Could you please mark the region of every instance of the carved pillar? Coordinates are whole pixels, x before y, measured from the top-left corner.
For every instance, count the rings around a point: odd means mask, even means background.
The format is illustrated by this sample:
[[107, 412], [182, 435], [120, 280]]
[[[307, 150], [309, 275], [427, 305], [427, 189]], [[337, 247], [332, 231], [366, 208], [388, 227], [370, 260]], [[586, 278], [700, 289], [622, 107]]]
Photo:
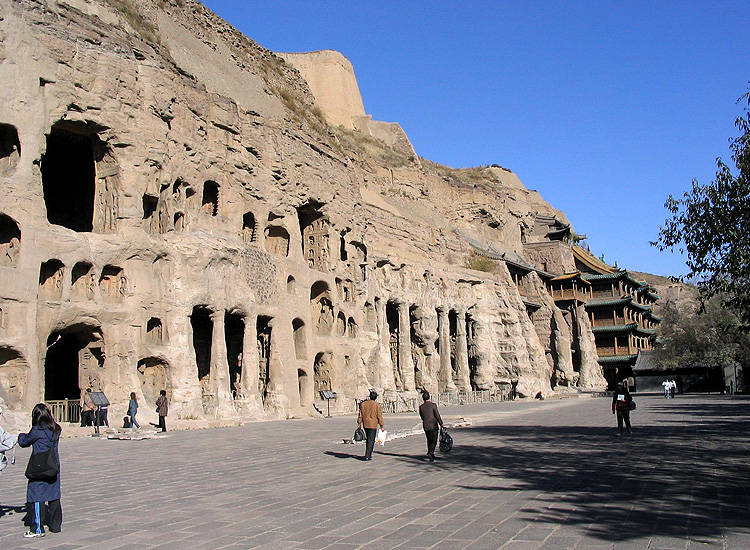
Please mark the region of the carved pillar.
[[234, 411], [233, 400], [231, 393], [229, 379], [229, 368], [227, 354], [225, 333], [224, 310], [211, 313], [211, 319], [213, 324], [210, 367], [210, 378], [212, 386], [212, 391], [216, 395], [219, 414]]
[[268, 391], [283, 394], [283, 370], [278, 347], [279, 340], [278, 327], [275, 319], [271, 319], [268, 324], [271, 329], [270, 348], [268, 363], [268, 374], [269, 380], [268, 387]]
[[242, 378], [241, 383], [242, 393], [244, 397], [256, 397], [259, 395], [258, 390], [258, 383], [259, 371], [258, 367], [259, 359], [257, 337], [257, 314], [252, 314], [245, 317], [245, 324], [243, 340], [243, 354], [241, 376]]
[[468, 357], [468, 350], [466, 328], [466, 312], [462, 310], [457, 310], [457, 327], [455, 351], [456, 356], [457, 376], [457, 384], [459, 389], [463, 391], [471, 391], [470, 371]]
[[399, 323], [398, 330], [398, 364], [404, 391], [414, 391], [415, 387], [414, 364], [413, 364], [411, 344], [411, 330], [409, 304], [405, 303], [398, 303], [398, 319]]
[[377, 363], [374, 385], [385, 390], [394, 390], [395, 386], [394, 371], [395, 365], [392, 364], [390, 353], [390, 335], [386, 312], [386, 303], [382, 300], [375, 300], [376, 323], [378, 336], [379, 359]]
[[447, 308], [442, 307], [437, 310], [438, 314], [439, 350], [439, 354], [440, 362], [438, 379], [439, 391], [454, 391], [456, 388], [453, 380], [451, 368], [450, 331], [449, 315]]

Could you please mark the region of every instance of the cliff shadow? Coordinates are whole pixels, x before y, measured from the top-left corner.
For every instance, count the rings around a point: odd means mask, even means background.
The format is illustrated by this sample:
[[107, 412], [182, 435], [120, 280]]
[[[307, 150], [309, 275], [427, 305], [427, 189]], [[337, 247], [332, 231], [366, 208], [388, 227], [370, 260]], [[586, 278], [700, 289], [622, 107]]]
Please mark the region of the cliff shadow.
[[[749, 500], [746, 487], [750, 474], [750, 441], [746, 436], [750, 423], [750, 402], [707, 404], [672, 403], [653, 406], [643, 418], [648, 424], [638, 425], [639, 417], [633, 413], [635, 435], [617, 437], [614, 416], [610, 427], [522, 425], [480, 426], [453, 431], [456, 447], [433, 465], [449, 473], [462, 470], [485, 474], [487, 484], [460, 486], [470, 490], [496, 492], [501, 500], [520, 490], [540, 494], [520, 510], [522, 519], [553, 525], [579, 526], [590, 536], [611, 542], [647, 536], [661, 536], [713, 542], [730, 532], [746, 532]], [[411, 456], [404, 456], [404, 462], [414, 464]]]

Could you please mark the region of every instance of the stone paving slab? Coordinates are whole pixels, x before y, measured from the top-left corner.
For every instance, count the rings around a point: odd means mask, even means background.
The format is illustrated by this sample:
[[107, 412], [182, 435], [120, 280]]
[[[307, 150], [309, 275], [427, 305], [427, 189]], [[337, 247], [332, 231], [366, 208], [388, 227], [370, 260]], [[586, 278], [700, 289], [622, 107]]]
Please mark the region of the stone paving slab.
[[[470, 417], [473, 425], [452, 430], [457, 447], [431, 464], [425, 460], [425, 442], [422, 434], [396, 439], [376, 448], [372, 462], [362, 462], [363, 444], [343, 445], [357, 423], [353, 416], [258, 423], [239, 427], [169, 432], [165, 438], [141, 440], [64, 439], [61, 445], [64, 532], [39, 539], [23, 539], [22, 512], [26, 483], [23, 474], [29, 450], [17, 450], [17, 463], [0, 475], [0, 548], [88, 549], [176, 549], [349, 550], [369, 549], [434, 550], [562, 550], [701, 549], [746, 550], [750, 547], [748, 481], [750, 477], [750, 399], [736, 396], [690, 395], [667, 400], [655, 395], [637, 395], [638, 409], [632, 414], [635, 435], [617, 438], [609, 398], [526, 401], [441, 408], [446, 421]], [[385, 415], [388, 431], [409, 430], [420, 422], [416, 414]]]

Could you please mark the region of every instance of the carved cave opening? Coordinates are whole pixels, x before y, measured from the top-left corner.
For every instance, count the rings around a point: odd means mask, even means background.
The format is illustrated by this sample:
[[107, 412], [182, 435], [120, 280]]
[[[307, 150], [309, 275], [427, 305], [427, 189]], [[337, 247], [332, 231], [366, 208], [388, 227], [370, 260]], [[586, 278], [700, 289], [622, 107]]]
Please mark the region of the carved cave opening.
[[345, 236], [341, 234], [340, 239], [340, 260], [343, 261], [347, 261], [348, 257], [347, 251], [346, 248], [346, 243]]
[[226, 312], [224, 321], [225, 327], [225, 337], [229, 375], [230, 386], [233, 398], [237, 398], [241, 393], [242, 362], [244, 353], [244, 344], [245, 322], [244, 317], [239, 313]]
[[60, 299], [62, 295], [62, 290], [64, 274], [64, 265], [60, 260], [52, 259], [41, 264], [39, 279], [40, 295], [48, 299]]
[[346, 318], [343, 312], [339, 312], [336, 318], [336, 334], [342, 337], [346, 335], [346, 331], [347, 327], [346, 322]]
[[0, 123], [0, 174], [10, 174], [16, 166], [20, 158], [21, 148], [17, 130], [13, 125]]
[[350, 317], [347, 322], [347, 332], [349, 337], [352, 338], [356, 338], [358, 335], [358, 326], [354, 318]]
[[149, 233], [156, 233], [158, 227], [156, 222], [157, 218], [155, 215], [158, 207], [159, 199], [152, 195], [144, 194], [142, 198], [143, 218], [142, 216], [144, 230]]
[[316, 332], [321, 335], [330, 335], [333, 328], [334, 320], [333, 304], [329, 285], [323, 281], [318, 281], [312, 285], [310, 294], [311, 308], [311, 319], [315, 322]]
[[211, 317], [212, 312], [207, 308], [199, 306], [195, 306], [190, 317], [190, 321], [192, 329], [192, 338], [197, 370], [197, 376], [203, 392], [205, 390], [210, 378], [210, 371], [213, 325]]
[[209, 181], [204, 182], [201, 206], [202, 210], [212, 216], [217, 216], [218, 212], [219, 198], [219, 186], [215, 181]]
[[120, 302], [127, 291], [127, 281], [122, 268], [114, 265], [105, 265], [102, 270], [99, 280], [99, 285], [102, 296], [107, 299]]
[[297, 359], [304, 359], [307, 357], [306, 346], [305, 324], [303, 320], [299, 318], [295, 318], [292, 322], [293, 334], [293, 338], [295, 350], [295, 355]]
[[272, 329], [271, 325], [272, 317], [258, 316], [256, 327], [259, 368], [258, 369], [258, 390], [260, 395], [265, 399], [270, 381], [270, 371], [269, 367], [271, 351], [271, 341]]
[[313, 370], [314, 372], [314, 389], [316, 394], [319, 395], [321, 391], [328, 390], [332, 390], [331, 376], [332, 360], [332, 352], [319, 352], [315, 357]]
[[476, 383], [476, 378], [478, 371], [479, 361], [478, 348], [476, 340], [476, 322], [470, 313], [466, 313], [466, 332], [467, 342], [468, 358], [470, 377], [470, 382], [473, 390], [479, 389]]
[[85, 325], [75, 325], [60, 331], [53, 332], [48, 338], [44, 366], [45, 392], [44, 400], [80, 399], [82, 389], [91, 388], [95, 391], [101, 391], [101, 380], [104, 361], [104, 346], [100, 328]]
[[386, 319], [389, 335], [389, 349], [395, 377], [396, 389], [403, 390], [403, 382], [400, 373], [401, 371], [399, 361], [400, 361], [399, 350], [399, 325], [398, 304], [389, 301], [386, 305]]
[[4, 402], [6, 407], [12, 410], [17, 410], [23, 408], [23, 397], [27, 387], [26, 382], [27, 379], [28, 365], [23, 356], [17, 351], [8, 347], [0, 347], [0, 397]]
[[161, 390], [166, 390], [169, 397], [171, 391], [171, 387], [169, 373], [170, 371], [168, 363], [162, 359], [153, 357], [147, 357], [138, 361], [137, 366], [138, 377], [141, 385], [141, 390], [146, 403], [150, 405], [154, 404], [158, 398]]
[[458, 316], [455, 310], [451, 309], [448, 314], [449, 326], [450, 348], [450, 355], [451, 371], [455, 382], [458, 376], [458, 367], [456, 353], [457, 325], [458, 327]]
[[94, 298], [95, 278], [93, 271], [93, 264], [86, 262], [79, 262], [74, 265], [71, 274], [71, 286], [75, 297], [82, 298], [90, 300]]
[[155, 317], [151, 317], [147, 322], [147, 326], [146, 330], [147, 340], [150, 343], [159, 345], [163, 343], [165, 339], [164, 336], [164, 328], [161, 319]]
[[296, 294], [296, 286], [297, 286], [295, 278], [291, 275], [287, 278], [286, 290], [287, 289], [287, 294]]
[[266, 239], [266, 247], [267, 251], [278, 256], [287, 257], [289, 252], [289, 234], [286, 229], [280, 226], [275, 225], [273, 226], [268, 226], [265, 231]]
[[256, 218], [252, 212], [247, 212], [243, 215], [243, 219], [242, 236], [244, 242], [249, 244], [255, 242], [256, 238]]
[[321, 211], [322, 203], [312, 201], [305, 205], [297, 208], [299, 222], [302, 239], [302, 246], [303, 256], [307, 262], [309, 267], [322, 271], [328, 271], [330, 267], [329, 262], [330, 258], [329, 245], [329, 231], [330, 223]]
[[422, 388], [424, 387], [422, 370], [420, 368], [420, 357], [424, 357], [423, 349], [424, 344], [417, 333], [416, 328], [420, 324], [421, 320], [417, 316], [417, 305], [413, 305], [409, 307], [409, 315], [410, 337], [412, 352], [412, 359], [415, 384], [415, 388]]
[[49, 223], [63, 226], [78, 232], [92, 232], [94, 225], [94, 216], [96, 181], [95, 139], [98, 143], [98, 138], [89, 134], [69, 131], [54, 126], [46, 139], [46, 150], [42, 158], [41, 167], [44, 199]]
[[20, 251], [21, 237], [21, 232], [17, 223], [10, 217], [0, 213], [0, 266], [11, 267], [15, 266], [17, 257]]
[[310, 378], [306, 371], [302, 369], [298, 369], [297, 372], [300, 403], [301, 406], [306, 407], [312, 405], [313, 388], [310, 381]]

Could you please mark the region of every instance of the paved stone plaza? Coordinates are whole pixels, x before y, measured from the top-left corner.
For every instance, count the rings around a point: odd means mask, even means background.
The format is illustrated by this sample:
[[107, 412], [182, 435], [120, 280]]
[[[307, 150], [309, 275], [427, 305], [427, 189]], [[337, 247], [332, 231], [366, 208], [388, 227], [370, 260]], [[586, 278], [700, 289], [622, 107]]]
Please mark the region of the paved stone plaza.
[[[718, 396], [680, 396], [672, 400], [635, 394], [639, 409], [633, 413], [634, 436], [617, 438], [608, 397], [518, 402], [443, 408], [446, 422], [470, 416], [473, 426], [453, 429], [456, 448], [433, 463], [424, 461], [425, 443], [421, 434], [390, 441], [383, 447], [377, 447], [372, 462], [360, 461], [364, 446], [339, 443], [355, 429], [355, 416], [260, 423], [236, 428], [169, 432], [166, 438], [137, 441], [100, 440], [91, 438], [65, 439], [61, 446], [64, 532], [33, 540], [24, 539], [19, 508], [24, 503], [26, 450], [17, 451], [17, 463], [0, 475], [0, 549], [26, 548], [241, 549], [476, 549], [730, 549], [750, 549], [750, 509], [747, 498], [750, 475], [750, 398]], [[385, 415], [389, 431], [407, 430], [419, 423], [416, 414]]]

